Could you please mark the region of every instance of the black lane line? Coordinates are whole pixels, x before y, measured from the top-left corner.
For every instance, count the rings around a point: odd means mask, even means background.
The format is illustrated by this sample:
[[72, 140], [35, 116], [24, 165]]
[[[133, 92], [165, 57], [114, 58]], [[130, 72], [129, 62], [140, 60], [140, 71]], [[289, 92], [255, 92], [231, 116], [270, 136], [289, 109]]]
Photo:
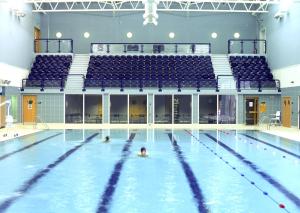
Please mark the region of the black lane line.
[[[276, 204], [281, 208], [280, 205], [281, 203], [278, 201], [272, 196], [267, 192], [259, 186], [254, 183], [256, 182], [253, 181], [240, 171], [232, 164], [226, 160], [225, 160], [223, 156], [219, 155], [216, 151], [214, 151], [202, 141], [198, 138], [196, 137], [190, 132], [186, 130], [185, 131], [194, 138], [203, 146], [209, 151], [216, 157], [219, 159], [228, 166], [232, 168], [234, 172], [235, 171], [238, 174], [254, 187], [263, 193], [263, 195], [267, 196], [270, 200]], [[285, 208], [283, 208], [281, 209], [285, 211], [288, 212], [290, 211]]]
[[182, 151], [180, 147], [177, 143], [176, 139], [174, 138], [173, 137], [172, 133], [168, 133], [169, 138], [171, 141], [175, 152], [176, 152], [178, 160], [179, 160], [184, 171], [185, 175], [187, 179], [191, 190], [193, 194], [194, 198], [197, 203], [198, 211], [201, 213], [208, 213], [209, 211], [206, 205], [205, 204], [205, 200], [202, 191], [194, 174], [190, 166], [185, 160], [184, 155], [183, 157]]
[[19, 149], [12, 152], [6, 154], [0, 157], [0, 161], [12, 156], [16, 154], [31, 148], [37, 145], [50, 139], [62, 134], [63, 133], [57, 133], [57, 134], [50, 136], [41, 140], [35, 142], [29, 145], [23, 147]]
[[205, 135], [223, 148], [229, 152], [237, 158], [243, 163], [259, 175], [265, 180], [275, 187], [276, 189], [282, 193], [299, 208], [300, 208], [300, 198], [299, 198], [294, 194], [287, 189], [271, 176], [265, 172], [263, 171], [256, 165], [252, 162], [248, 160], [243, 156], [236, 152], [232, 149], [226, 145], [222, 142], [211, 135], [207, 133], [205, 133]]
[[137, 133], [131, 133], [130, 137], [129, 138], [124, 146], [122, 150], [122, 156], [120, 160], [115, 164], [114, 169], [111, 175], [104, 191], [102, 195], [96, 212], [99, 213], [104, 213], [108, 212], [110, 204], [112, 200], [113, 195], [117, 186], [121, 172], [122, 169], [125, 162], [128, 158], [131, 152], [130, 153], [130, 148], [132, 144], [132, 142], [136, 134]]
[[8, 198], [2, 202], [0, 204], [0, 213], [4, 212], [13, 204], [19, 199], [21, 198], [37, 184], [40, 179], [47, 175], [50, 171], [61, 163], [66, 159], [72, 154], [84, 145], [88, 143], [95, 137], [100, 133], [96, 133], [85, 139], [85, 141], [69, 150], [59, 157], [52, 163], [46, 166], [44, 169], [40, 170], [33, 176], [23, 184], [20, 188], [15, 191], [15, 195]]
[[300, 159], [300, 155], [298, 155], [294, 153], [280, 147], [274, 145], [262, 140], [249, 135], [244, 133], [239, 133], [242, 135], [249, 138], [261, 143], [269, 146], [273, 148], [281, 151], [290, 155], [299, 159]]

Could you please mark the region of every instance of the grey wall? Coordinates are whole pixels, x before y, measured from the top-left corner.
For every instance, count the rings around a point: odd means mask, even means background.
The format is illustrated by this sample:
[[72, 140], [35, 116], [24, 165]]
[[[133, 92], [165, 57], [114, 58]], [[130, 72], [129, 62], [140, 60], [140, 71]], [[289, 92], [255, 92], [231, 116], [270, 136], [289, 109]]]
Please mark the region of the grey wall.
[[25, 4], [22, 10], [26, 12], [26, 16], [22, 18], [18, 18], [12, 14], [9, 8], [7, 3], [0, 2], [0, 50], [0, 61], [11, 65], [26, 69], [30, 68], [33, 58], [33, 50], [34, 30], [34, 26], [40, 26], [40, 15], [33, 15], [31, 11], [31, 7]]
[[299, 111], [298, 107], [299, 101], [298, 103], [298, 98], [300, 95], [300, 87], [293, 87], [289, 88], [283, 88], [282, 91], [282, 97], [287, 96], [291, 97], [292, 103], [292, 126], [298, 127]]
[[63, 123], [64, 121], [64, 95], [62, 94], [38, 94], [37, 97], [38, 106], [37, 109], [37, 113], [42, 122], [51, 123]]
[[[261, 102], [265, 102], [267, 107], [267, 109], [265, 113], [259, 113], [259, 120], [261, 121], [264, 116], [265, 116], [270, 119], [270, 115], [276, 113], [276, 111], [280, 111], [281, 109], [281, 96], [279, 95], [256, 95], [258, 94], [254, 95], [238, 95], [238, 123], [241, 124], [245, 124], [245, 111], [246, 97], [255, 97], [257, 96], [259, 98], [259, 102], [258, 106], [259, 106]], [[268, 118], [264, 121], [268, 122]]]
[[277, 69], [296, 64], [300, 64], [300, 44], [299, 40], [300, 30], [300, 3], [294, 3], [290, 10], [289, 14], [287, 16], [280, 20], [275, 19], [274, 16], [278, 10], [278, 6], [273, 6], [268, 14], [261, 16], [261, 22], [260, 27], [263, 28], [265, 27], [267, 32], [266, 31], [268, 46], [268, 60], [270, 65], [272, 69]]
[[[227, 53], [227, 40], [233, 38], [233, 34], [238, 31], [241, 35], [241, 38], [251, 38], [253, 39], [257, 37], [257, 26], [256, 17], [249, 14], [204, 13], [195, 15], [196, 13], [191, 14], [183, 13], [169, 14], [160, 12], [159, 15], [158, 26], [147, 25], [143, 27], [143, 20], [142, 13], [127, 14], [123, 13], [112, 16], [107, 13], [60, 13], [43, 15], [41, 19], [42, 33], [42, 37], [55, 37], [56, 32], [62, 32], [64, 38], [74, 38], [75, 53], [85, 53], [89, 52], [90, 42], [211, 42], [213, 53]], [[218, 38], [214, 40], [210, 37], [212, 32], [218, 32]], [[87, 31], [91, 34], [90, 39], [85, 39], [82, 34]], [[169, 32], [175, 32], [175, 38], [171, 41], [168, 36]], [[129, 31], [133, 33], [132, 39], [127, 39], [126, 34]]]

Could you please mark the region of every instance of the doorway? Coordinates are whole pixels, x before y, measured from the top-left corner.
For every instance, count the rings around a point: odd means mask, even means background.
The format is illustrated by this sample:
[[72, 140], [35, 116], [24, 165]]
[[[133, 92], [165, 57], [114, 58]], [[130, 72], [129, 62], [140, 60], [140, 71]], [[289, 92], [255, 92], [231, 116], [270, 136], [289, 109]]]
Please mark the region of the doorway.
[[282, 125], [285, 127], [291, 127], [291, 97], [283, 97], [282, 106]]
[[39, 28], [38, 27], [34, 27], [34, 49], [35, 53], [40, 53], [41, 51], [41, 45], [40, 40], [36, 40], [39, 39], [41, 39], [41, 32]]
[[34, 123], [36, 122], [37, 110], [36, 108], [37, 104], [36, 102], [37, 98], [35, 95], [24, 95], [23, 98], [23, 123]]
[[258, 97], [246, 97], [246, 125], [257, 125], [259, 117], [258, 108]]

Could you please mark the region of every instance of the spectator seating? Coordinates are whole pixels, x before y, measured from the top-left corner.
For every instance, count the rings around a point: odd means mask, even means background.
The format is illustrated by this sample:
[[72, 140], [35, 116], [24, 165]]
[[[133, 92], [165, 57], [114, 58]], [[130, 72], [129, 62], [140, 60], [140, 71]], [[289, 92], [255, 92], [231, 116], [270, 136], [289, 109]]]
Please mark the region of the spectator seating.
[[117, 56], [110, 55], [106, 56], [91, 56], [85, 83], [85, 87], [165, 87], [205, 87], [214, 88], [216, 83], [215, 77], [210, 56], [197, 56], [175, 55], [177, 56], [170, 55], [166, 56], [158, 55], [127, 55]]
[[236, 80], [238, 80], [238, 79], [243, 82], [248, 82], [251, 88], [252, 87], [257, 87], [259, 82], [260, 83], [262, 87], [273, 87], [276, 85], [272, 74], [265, 57], [263, 56], [230, 56], [229, 60], [230, 62], [233, 74]]
[[26, 82], [26, 86], [29, 87], [38, 87], [42, 85], [42, 83], [44, 87], [64, 87], [65, 82], [67, 78], [71, 63], [72, 63], [72, 56], [70, 55], [37, 55], [34, 62], [30, 73]]

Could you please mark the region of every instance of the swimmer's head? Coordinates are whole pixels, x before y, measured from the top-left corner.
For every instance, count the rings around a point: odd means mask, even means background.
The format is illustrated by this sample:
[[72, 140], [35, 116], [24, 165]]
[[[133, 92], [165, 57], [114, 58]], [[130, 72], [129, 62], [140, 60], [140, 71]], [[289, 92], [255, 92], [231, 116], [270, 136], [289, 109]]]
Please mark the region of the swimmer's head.
[[142, 147], [140, 151], [141, 153], [141, 155], [146, 155], [146, 151], [147, 152], [145, 147]]
[[109, 141], [110, 140], [109, 136], [106, 136], [105, 139], [105, 141]]

